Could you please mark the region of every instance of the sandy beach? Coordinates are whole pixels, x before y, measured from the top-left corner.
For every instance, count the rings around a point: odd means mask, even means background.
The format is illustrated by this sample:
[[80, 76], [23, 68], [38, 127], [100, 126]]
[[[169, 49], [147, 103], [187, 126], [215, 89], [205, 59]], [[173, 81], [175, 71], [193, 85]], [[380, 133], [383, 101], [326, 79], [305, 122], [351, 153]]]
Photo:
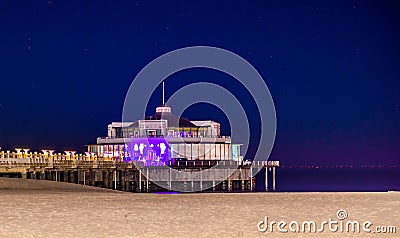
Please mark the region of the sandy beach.
[[[400, 237], [400, 192], [374, 193], [210, 193], [182, 194], [149, 194], [127, 193], [80, 185], [47, 181], [0, 178], [0, 237]], [[327, 226], [324, 232], [316, 233], [302, 232], [296, 233], [289, 231], [285, 233], [279, 232], [275, 226], [273, 231], [260, 232], [256, 225], [267, 216], [269, 221], [285, 221], [289, 223], [293, 221], [314, 221], [318, 224], [331, 218], [339, 221], [337, 215], [338, 210], [345, 210], [348, 216], [344, 221], [356, 220], [360, 222], [371, 221], [370, 229], [374, 230], [375, 226], [397, 226], [396, 234], [337, 232], [331, 232]]]

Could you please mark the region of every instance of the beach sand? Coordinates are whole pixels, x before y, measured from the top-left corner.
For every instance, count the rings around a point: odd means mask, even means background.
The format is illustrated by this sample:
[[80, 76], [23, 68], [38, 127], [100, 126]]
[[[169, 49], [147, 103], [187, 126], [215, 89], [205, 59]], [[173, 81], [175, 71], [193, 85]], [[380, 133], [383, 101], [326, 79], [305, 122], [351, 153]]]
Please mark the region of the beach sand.
[[[0, 178], [0, 237], [400, 237], [400, 192], [378, 193], [207, 193], [185, 194], [149, 194], [127, 193], [74, 184], [7, 178]], [[269, 220], [290, 222], [315, 221], [317, 224], [330, 218], [339, 222], [336, 214], [338, 210], [345, 210], [348, 214], [346, 221], [372, 222], [371, 231], [377, 225], [396, 226], [396, 234], [361, 233], [357, 234], [342, 232], [331, 233], [328, 227], [322, 233], [280, 233], [275, 226], [273, 232], [259, 232], [256, 225], [267, 216]]]

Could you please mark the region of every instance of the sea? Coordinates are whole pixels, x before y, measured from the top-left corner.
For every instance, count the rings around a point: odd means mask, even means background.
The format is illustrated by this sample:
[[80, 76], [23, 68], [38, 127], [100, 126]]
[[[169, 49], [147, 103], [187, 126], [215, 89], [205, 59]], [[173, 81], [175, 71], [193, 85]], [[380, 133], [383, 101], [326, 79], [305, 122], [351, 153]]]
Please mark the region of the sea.
[[[310, 166], [301, 168], [297, 167], [278, 167], [276, 170], [276, 191], [281, 192], [377, 192], [400, 191], [400, 167], [395, 166], [391, 167], [380, 167], [376, 166], [372, 167], [353, 167], [341, 168], [338, 166], [333, 168], [329, 167]], [[265, 170], [261, 170], [256, 176], [256, 190], [261, 191], [265, 190]], [[268, 173], [269, 190], [272, 190], [272, 171]]]

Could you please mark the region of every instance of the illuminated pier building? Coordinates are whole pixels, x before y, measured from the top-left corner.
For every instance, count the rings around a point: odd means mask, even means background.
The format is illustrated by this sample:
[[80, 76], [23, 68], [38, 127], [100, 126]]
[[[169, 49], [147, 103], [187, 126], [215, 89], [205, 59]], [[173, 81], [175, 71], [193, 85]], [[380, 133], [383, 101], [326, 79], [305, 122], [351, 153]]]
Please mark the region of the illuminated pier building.
[[115, 157], [121, 160], [128, 161], [140, 161], [147, 165], [168, 164], [178, 161], [205, 160], [227, 160], [240, 162], [243, 158], [240, 154], [240, 148], [241, 144], [233, 144], [229, 136], [221, 136], [220, 131], [220, 124], [211, 120], [199, 121], [191, 121], [185, 118], [173, 115], [169, 106], [163, 104], [156, 108], [156, 114], [134, 122], [113, 122], [108, 125], [108, 130], [107, 137], [101, 137], [97, 138], [97, 144], [92, 145], [88, 145], [88, 151], [102, 157]]

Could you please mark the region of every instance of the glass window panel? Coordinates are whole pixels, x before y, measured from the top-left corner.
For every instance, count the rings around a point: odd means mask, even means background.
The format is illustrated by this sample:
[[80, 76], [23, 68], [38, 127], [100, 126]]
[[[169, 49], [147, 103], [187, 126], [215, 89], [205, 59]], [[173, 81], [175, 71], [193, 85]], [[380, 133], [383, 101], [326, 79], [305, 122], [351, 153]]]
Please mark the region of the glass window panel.
[[211, 144], [211, 152], [210, 150], [211, 154], [211, 158], [212, 160], [216, 160], [216, 155], [215, 151], [216, 153], [216, 148], [215, 144]]
[[185, 144], [179, 144], [178, 147], [179, 148], [178, 151], [179, 155], [178, 153], [178, 157], [185, 157]]
[[176, 144], [169, 144], [171, 153], [171, 157], [173, 158], [177, 158], [178, 157], [177, 153], [178, 155], [178, 145]]
[[215, 156], [216, 158], [214, 159], [219, 160], [221, 159], [221, 152], [220, 147], [221, 149], [221, 144], [215, 144]]
[[192, 158], [195, 159], [199, 159], [199, 144], [192, 144]]
[[228, 144], [224, 144], [224, 159], [226, 160], [230, 160], [229, 155], [229, 145]]
[[239, 152], [238, 149], [238, 145], [232, 145], [232, 159], [236, 161], [237, 161], [239, 156], [238, 153]]
[[190, 160], [192, 159], [191, 148], [191, 144], [185, 144], [185, 157]]
[[205, 159], [207, 160], [211, 160], [211, 145], [209, 144], [205, 144]]

